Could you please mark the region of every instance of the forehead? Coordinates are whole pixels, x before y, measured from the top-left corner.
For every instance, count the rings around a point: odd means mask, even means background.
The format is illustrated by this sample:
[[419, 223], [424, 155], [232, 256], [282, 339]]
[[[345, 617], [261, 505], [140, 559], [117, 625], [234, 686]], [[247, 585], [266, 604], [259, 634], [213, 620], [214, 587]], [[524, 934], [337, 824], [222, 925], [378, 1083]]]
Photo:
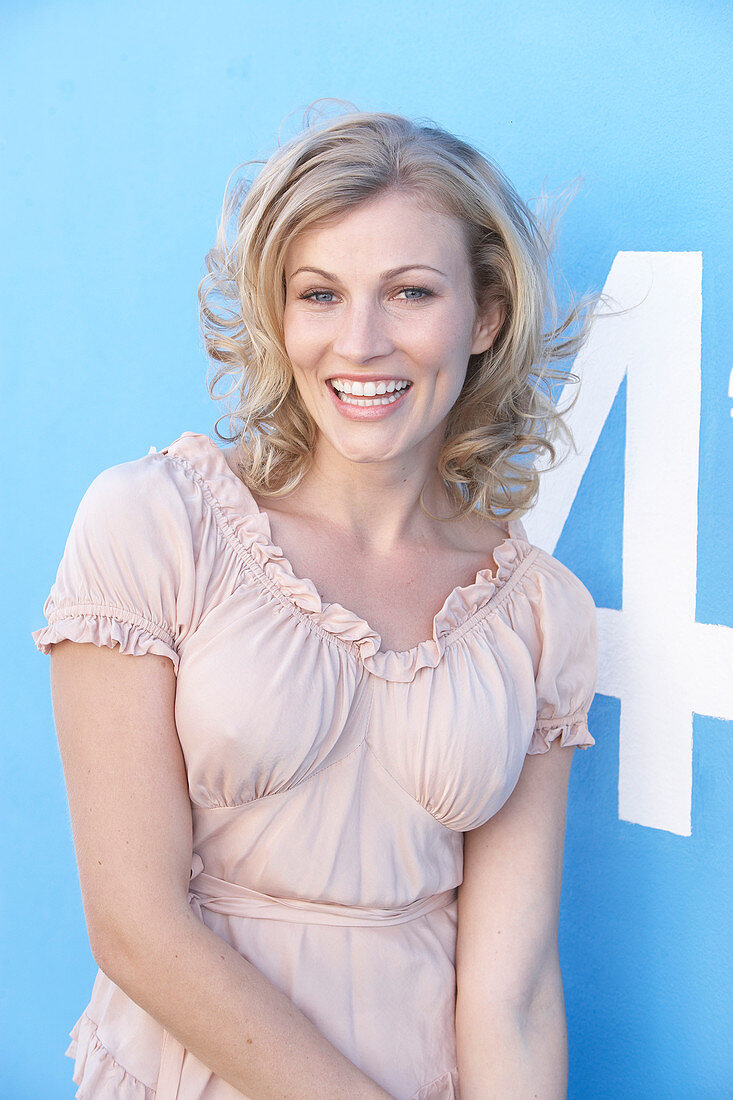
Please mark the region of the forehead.
[[391, 191], [360, 204], [345, 214], [319, 222], [305, 229], [290, 242], [285, 255], [285, 270], [288, 275], [301, 266], [311, 264], [335, 273], [353, 265], [361, 269], [387, 270], [408, 264], [432, 266], [452, 275], [463, 273], [468, 261], [466, 230], [458, 218], [428, 203], [426, 199], [413, 193], [398, 191]]

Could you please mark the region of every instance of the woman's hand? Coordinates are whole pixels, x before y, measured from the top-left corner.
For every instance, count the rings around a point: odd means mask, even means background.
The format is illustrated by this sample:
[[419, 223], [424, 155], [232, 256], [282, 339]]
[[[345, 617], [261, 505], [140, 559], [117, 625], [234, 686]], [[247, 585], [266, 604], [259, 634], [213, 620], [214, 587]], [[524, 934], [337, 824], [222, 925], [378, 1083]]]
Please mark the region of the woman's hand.
[[100, 969], [215, 1073], [252, 1100], [274, 1097], [301, 1100], [342, 1097], [389, 1100], [389, 1095], [335, 1049], [294, 1004], [242, 956], [195, 917], [187, 901], [192, 853], [192, 821], [185, 765], [174, 721], [175, 677], [171, 661], [159, 655], [126, 656], [113, 649], [65, 641], [55, 645], [52, 652], [52, 692], [55, 718], [67, 789], [84, 906], [92, 951]]

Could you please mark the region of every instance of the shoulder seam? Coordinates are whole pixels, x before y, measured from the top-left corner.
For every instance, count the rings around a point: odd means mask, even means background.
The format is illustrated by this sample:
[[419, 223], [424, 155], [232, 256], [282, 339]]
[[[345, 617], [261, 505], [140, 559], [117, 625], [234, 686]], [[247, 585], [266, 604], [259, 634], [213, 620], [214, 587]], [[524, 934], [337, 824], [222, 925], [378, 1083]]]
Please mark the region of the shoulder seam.
[[486, 603], [480, 607], [470, 616], [447, 638], [448, 644], [458, 641], [463, 635], [476, 627], [482, 621], [501, 608], [517, 585], [527, 574], [530, 564], [535, 561], [541, 549], [533, 546], [528, 554], [519, 564], [508, 578]]

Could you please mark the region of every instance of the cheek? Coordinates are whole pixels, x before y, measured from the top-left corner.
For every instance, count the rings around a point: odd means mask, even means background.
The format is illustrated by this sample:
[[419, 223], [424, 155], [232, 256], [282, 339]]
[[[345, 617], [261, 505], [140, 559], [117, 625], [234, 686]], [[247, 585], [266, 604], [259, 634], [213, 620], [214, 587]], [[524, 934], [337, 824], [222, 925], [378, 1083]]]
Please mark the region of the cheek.
[[320, 356], [324, 342], [322, 336], [313, 325], [303, 324], [297, 317], [287, 318], [287, 312], [284, 321], [284, 338], [285, 348], [289, 358], [294, 367], [306, 370], [310, 367], [315, 366]]
[[302, 337], [297, 320], [290, 315], [288, 310], [286, 309], [283, 319], [283, 333], [285, 349], [291, 361], [296, 360], [300, 357], [300, 347], [302, 343]]
[[462, 312], [447, 310], [435, 316], [432, 323], [422, 331], [416, 344], [416, 352], [424, 363], [433, 365], [450, 375], [464, 370], [467, 366], [470, 353], [473, 319]]

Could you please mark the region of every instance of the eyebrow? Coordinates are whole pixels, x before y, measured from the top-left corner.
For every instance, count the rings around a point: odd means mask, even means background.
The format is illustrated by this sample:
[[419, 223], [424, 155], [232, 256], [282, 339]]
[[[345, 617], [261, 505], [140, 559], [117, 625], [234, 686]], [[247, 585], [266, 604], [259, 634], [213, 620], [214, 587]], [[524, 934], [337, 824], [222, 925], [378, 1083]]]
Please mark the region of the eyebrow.
[[[412, 270], [428, 270], [436, 273], [446, 278], [448, 277], [445, 273], [429, 265], [417, 264], [410, 264], [391, 269], [382, 273], [381, 280], [388, 280], [406, 272]], [[329, 281], [338, 282], [337, 276], [318, 268], [305, 266], [297, 269], [290, 277], [291, 279], [301, 272], [310, 272], [318, 275]]]

